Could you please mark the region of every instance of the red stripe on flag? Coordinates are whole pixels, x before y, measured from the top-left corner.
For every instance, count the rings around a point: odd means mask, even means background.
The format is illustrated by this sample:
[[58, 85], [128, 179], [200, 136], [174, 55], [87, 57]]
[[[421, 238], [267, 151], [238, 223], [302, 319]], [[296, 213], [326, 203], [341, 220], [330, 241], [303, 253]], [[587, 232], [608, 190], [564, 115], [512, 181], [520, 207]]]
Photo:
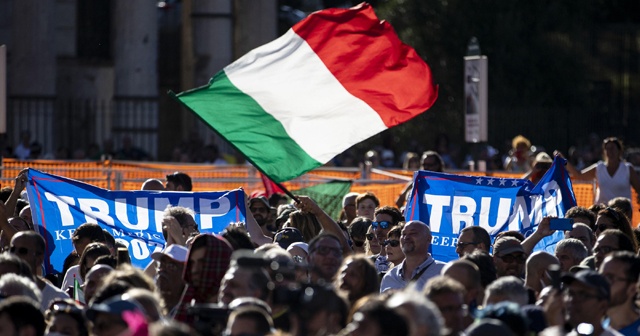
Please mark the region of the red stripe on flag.
[[387, 127], [391, 127], [406, 121], [425, 111], [434, 104], [438, 93], [437, 86], [433, 85], [431, 72], [428, 66], [417, 54], [414, 49], [401, 42], [388, 22], [379, 20], [369, 4], [364, 3], [350, 9], [331, 9], [315, 12], [292, 28], [299, 36], [305, 40], [332, 73], [351, 94], [361, 99], [377, 112]]

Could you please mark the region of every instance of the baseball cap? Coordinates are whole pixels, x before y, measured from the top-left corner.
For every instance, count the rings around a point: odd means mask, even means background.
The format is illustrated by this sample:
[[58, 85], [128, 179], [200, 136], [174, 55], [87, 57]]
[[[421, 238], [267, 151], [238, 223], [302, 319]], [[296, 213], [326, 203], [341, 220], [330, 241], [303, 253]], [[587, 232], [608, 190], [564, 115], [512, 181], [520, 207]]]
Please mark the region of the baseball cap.
[[249, 203], [250, 207], [253, 203], [258, 201], [263, 203], [267, 209], [271, 209], [271, 207], [266, 197], [262, 196], [258, 196], [258, 197], [251, 198], [249, 201]]
[[518, 252], [525, 253], [523, 248], [519, 240], [513, 237], [501, 237], [494, 243], [493, 250], [494, 255], [500, 256]]
[[282, 248], [286, 250], [292, 243], [299, 242], [305, 242], [302, 234], [297, 228], [291, 227], [287, 227], [282, 229], [278, 230], [274, 236], [274, 242], [279, 244]]
[[87, 319], [93, 321], [99, 313], [103, 313], [119, 315], [126, 311], [136, 311], [145, 312], [141, 307], [136, 301], [131, 299], [128, 294], [124, 294], [115, 296], [101, 303], [97, 303], [90, 306], [86, 311], [86, 315]]
[[282, 227], [284, 224], [289, 218], [290, 214], [298, 210], [292, 205], [281, 205], [278, 209], [279, 214], [278, 215], [277, 219], [275, 221], [276, 227]]
[[605, 299], [609, 300], [610, 296], [610, 287], [609, 283], [605, 277], [593, 270], [581, 270], [574, 274], [568, 273], [562, 276], [562, 280], [565, 284], [569, 285], [575, 281], [578, 281], [583, 284], [593, 288], [597, 289], [600, 295]]
[[182, 245], [172, 244], [168, 246], [161, 252], [156, 251], [151, 254], [151, 258], [154, 260], [159, 261], [163, 255], [168, 257], [178, 262], [185, 263], [187, 260], [188, 249]]

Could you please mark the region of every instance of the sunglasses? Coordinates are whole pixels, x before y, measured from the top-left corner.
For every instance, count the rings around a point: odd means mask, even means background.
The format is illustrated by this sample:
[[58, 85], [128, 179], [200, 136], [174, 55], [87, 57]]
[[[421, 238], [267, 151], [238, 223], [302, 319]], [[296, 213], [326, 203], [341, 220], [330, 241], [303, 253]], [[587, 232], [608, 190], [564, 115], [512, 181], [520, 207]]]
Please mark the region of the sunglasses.
[[379, 222], [372, 222], [373, 229], [378, 229], [378, 228], [382, 229], [386, 229], [390, 227], [391, 223], [392, 222], [386, 221], [381, 221]]
[[317, 252], [319, 255], [326, 256], [331, 253], [335, 257], [340, 257], [342, 256], [342, 252], [340, 249], [326, 246], [320, 246], [315, 249], [309, 252], [312, 253]]
[[523, 255], [517, 255], [507, 254], [509, 255], [499, 256], [499, 258], [506, 263], [511, 263], [515, 262], [522, 263], [526, 262], [526, 257]]
[[365, 234], [366, 239], [370, 241], [374, 239], [375, 237], [376, 236], [372, 233], [369, 233]]
[[398, 240], [389, 240], [389, 239], [384, 241], [383, 246], [387, 246], [388, 245], [392, 247], [398, 247], [400, 245], [400, 241]]

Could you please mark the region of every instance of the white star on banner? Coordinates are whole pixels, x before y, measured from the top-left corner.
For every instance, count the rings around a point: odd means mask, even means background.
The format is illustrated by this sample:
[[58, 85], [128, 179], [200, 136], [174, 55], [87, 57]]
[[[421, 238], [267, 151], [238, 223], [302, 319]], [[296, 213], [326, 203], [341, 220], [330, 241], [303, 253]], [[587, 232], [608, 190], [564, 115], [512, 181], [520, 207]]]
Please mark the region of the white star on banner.
[[512, 185], [513, 186], [517, 186], [518, 182], [517, 180], [513, 180], [511, 181]]
[[496, 181], [492, 178], [491, 178], [487, 181], [487, 185], [493, 185], [493, 182]]
[[499, 184], [501, 186], [505, 186], [506, 180], [504, 179], [500, 179]]
[[476, 184], [480, 184], [480, 186], [482, 182], [482, 178], [478, 177], [480, 178], [476, 178]]

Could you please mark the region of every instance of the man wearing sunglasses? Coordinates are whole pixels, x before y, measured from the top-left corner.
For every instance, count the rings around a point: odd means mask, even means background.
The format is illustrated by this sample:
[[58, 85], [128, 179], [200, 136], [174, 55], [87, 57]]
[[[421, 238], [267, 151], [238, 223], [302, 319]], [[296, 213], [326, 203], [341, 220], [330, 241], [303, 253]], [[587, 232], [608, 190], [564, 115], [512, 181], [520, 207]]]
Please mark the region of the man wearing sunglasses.
[[524, 278], [524, 269], [527, 256], [519, 240], [513, 237], [501, 237], [495, 241], [493, 258], [496, 268], [496, 273], [497, 277], [509, 276], [514, 276], [520, 278]]
[[469, 226], [462, 229], [460, 233], [456, 247], [456, 252], [461, 259], [465, 255], [471, 253], [477, 249], [484, 251], [488, 253], [491, 246], [491, 239], [489, 233], [483, 227], [477, 226]]
[[[10, 252], [24, 261], [30, 266], [33, 271], [34, 275], [37, 275], [37, 270], [41, 268], [44, 260], [45, 250], [45, 243], [44, 238], [34, 231], [22, 231], [14, 235], [10, 244]], [[42, 293], [42, 299], [40, 309], [43, 313], [47, 310], [51, 302], [56, 299], [61, 299], [70, 297], [66, 293], [44, 280], [41, 276], [35, 276], [35, 282]]]
[[[404, 221], [404, 218], [401, 212], [396, 208], [388, 206], [383, 206], [375, 210], [374, 215], [375, 220], [372, 224], [372, 230], [374, 234], [374, 237], [380, 246], [383, 246], [389, 232], [393, 227], [397, 226], [399, 222]], [[385, 248], [381, 248], [380, 253], [372, 258], [379, 273], [386, 273], [389, 269], [389, 263], [387, 259]]]

